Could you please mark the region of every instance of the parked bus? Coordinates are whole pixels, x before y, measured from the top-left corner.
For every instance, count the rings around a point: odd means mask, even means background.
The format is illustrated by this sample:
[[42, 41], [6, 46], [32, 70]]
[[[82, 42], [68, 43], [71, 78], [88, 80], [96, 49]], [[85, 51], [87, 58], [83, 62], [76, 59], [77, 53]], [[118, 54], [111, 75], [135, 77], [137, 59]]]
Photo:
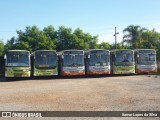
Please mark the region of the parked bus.
[[135, 56], [136, 72], [137, 74], [146, 73], [156, 73], [157, 71], [156, 55], [156, 50], [152, 49], [136, 49], [135, 52]]
[[33, 55], [34, 59], [33, 76], [47, 76], [58, 75], [58, 57], [55, 50], [38, 50], [34, 52]]
[[30, 52], [26, 50], [8, 50], [5, 55], [4, 57], [5, 61], [5, 77], [30, 77], [31, 66], [30, 63]]
[[122, 50], [115, 50], [111, 51], [111, 68], [112, 74], [135, 74], [135, 70], [134, 57], [134, 50], [124, 49]]
[[65, 50], [60, 52], [59, 53], [59, 59], [60, 57], [59, 61], [60, 59], [59, 64], [60, 72], [59, 74], [63, 76], [68, 76], [81, 75], [85, 75], [85, 71], [84, 58], [84, 51], [82, 50]]
[[109, 50], [99, 49], [94, 49], [92, 50], [86, 51], [85, 54], [86, 71], [86, 74], [89, 75], [104, 74], [110, 74], [110, 52]]

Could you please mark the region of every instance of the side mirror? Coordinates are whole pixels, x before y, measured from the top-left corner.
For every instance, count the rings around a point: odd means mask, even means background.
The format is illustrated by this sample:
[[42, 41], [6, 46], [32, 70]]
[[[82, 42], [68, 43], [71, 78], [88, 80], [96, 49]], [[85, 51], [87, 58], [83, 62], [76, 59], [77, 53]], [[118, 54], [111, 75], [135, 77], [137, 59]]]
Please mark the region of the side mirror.
[[62, 54], [61, 58], [63, 59], [64, 57]]
[[4, 59], [6, 59], [6, 53], [4, 56]]
[[88, 55], [88, 58], [90, 58], [90, 55]]

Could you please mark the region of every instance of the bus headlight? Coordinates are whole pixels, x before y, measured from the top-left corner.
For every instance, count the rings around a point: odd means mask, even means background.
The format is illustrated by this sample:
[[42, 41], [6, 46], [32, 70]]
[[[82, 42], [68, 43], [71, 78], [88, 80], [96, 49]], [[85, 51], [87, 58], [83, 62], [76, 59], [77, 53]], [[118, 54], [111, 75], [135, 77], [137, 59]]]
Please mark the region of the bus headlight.
[[79, 72], [84, 72], [84, 70], [82, 69], [80, 69]]
[[12, 68], [8, 68], [7, 71], [12, 72], [13, 72], [13, 69]]
[[24, 72], [27, 70], [23, 69], [23, 73]]
[[129, 70], [130, 73], [134, 73], [136, 71], [132, 69], [133, 70]]

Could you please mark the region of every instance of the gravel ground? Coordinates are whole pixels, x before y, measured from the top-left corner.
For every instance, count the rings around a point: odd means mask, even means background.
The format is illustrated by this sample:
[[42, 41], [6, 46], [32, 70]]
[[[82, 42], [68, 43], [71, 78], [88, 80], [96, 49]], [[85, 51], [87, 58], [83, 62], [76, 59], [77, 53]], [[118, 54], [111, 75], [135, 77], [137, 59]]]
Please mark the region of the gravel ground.
[[[0, 99], [0, 111], [160, 111], [160, 76], [150, 75], [152, 76], [145, 75], [141, 75], [135, 76], [120, 76], [108, 77], [86, 78], [77, 78], [55, 79], [37, 79], [31, 80], [5, 81], [1, 79], [0, 86], [0, 92], [1, 90]], [[80, 119], [87, 120], [96, 119], [102, 120], [106, 119], [111, 120], [125, 120], [123, 119], [130, 120], [135, 120], [138, 118], [53, 118], [62, 120], [66, 119], [71, 120]], [[150, 119], [159, 120], [160, 118], [139, 118], [142, 120]], [[52, 118], [41, 118], [45, 120], [48, 119], [54, 119]], [[24, 119], [29, 119], [28, 117]]]

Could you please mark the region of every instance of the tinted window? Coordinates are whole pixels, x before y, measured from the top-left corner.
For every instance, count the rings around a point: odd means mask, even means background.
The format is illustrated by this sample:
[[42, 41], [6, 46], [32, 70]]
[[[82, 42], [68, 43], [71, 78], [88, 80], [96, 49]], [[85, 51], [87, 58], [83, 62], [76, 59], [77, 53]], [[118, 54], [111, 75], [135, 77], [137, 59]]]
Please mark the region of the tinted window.
[[108, 65], [109, 61], [109, 55], [104, 53], [105, 54], [91, 54], [90, 56], [89, 63], [91, 66], [98, 65]]
[[156, 55], [154, 54], [140, 54], [138, 58], [138, 64], [147, 65], [151, 65], [155, 64], [156, 60]]
[[10, 53], [6, 55], [7, 59], [6, 65], [9, 66], [29, 66], [29, 52], [28, 54], [24, 53], [26, 54], [19, 53], [21, 54], [18, 53], [18, 54], [15, 52], [11, 53], [10, 51]]
[[126, 53], [121, 52], [123, 53], [120, 52], [116, 53], [115, 60], [115, 65], [123, 65], [121, 66], [133, 65], [133, 52], [130, 51]]
[[43, 68], [47, 68], [45, 67], [49, 68], [52, 68], [57, 66], [57, 55], [55, 54], [36, 54], [35, 59], [35, 63], [36, 67]]
[[63, 66], [83, 66], [84, 64], [84, 55], [64, 55], [63, 64]]

